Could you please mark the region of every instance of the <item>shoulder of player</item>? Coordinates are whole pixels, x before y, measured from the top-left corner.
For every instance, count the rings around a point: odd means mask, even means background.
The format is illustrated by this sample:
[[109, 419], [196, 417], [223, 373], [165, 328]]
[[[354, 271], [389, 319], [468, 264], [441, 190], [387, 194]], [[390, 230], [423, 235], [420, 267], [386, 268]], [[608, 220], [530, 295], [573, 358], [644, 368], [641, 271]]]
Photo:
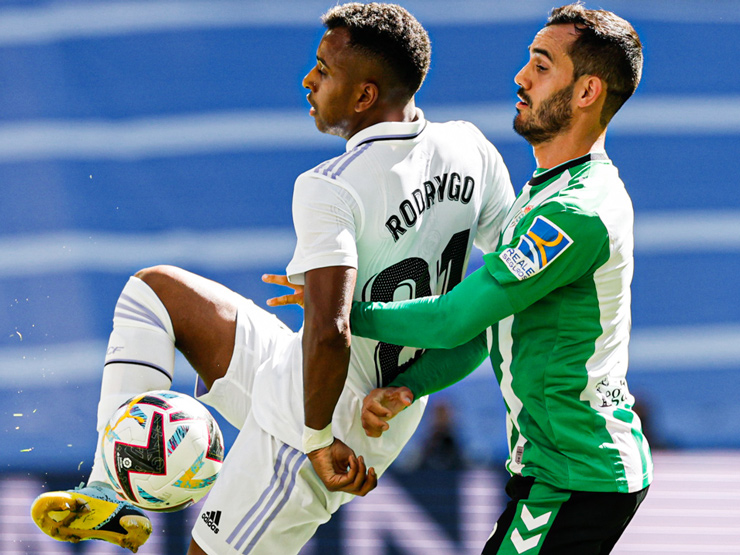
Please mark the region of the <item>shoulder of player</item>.
[[572, 221], [577, 217], [582, 222], [589, 220], [600, 223], [594, 225], [611, 227], [615, 223], [632, 221], [633, 215], [632, 203], [624, 184], [620, 178], [617, 168], [608, 161], [596, 161], [571, 170], [567, 183], [539, 205], [534, 212]]
[[581, 203], [576, 195], [568, 194], [568, 191], [561, 191], [561, 193], [545, 201], [531, 211], [529, 220], [538, 216], [549, 217], [566, 217], [587, 218], [598, 217], [597, 212], [593, 210], [588, 206]]
[[495, 145], [490, 141], [475, 124], [463, 120], [454, 120], [441, 123], [432, 123], [428, 125], [430, 140], [438, 147], [442, 147], [449, 156], [457, 157], [462, 160], [479, 159], [485, 160], [494, 167], [505, 167], [504, 161]]
[[600, 233], [606, 231], [606, 226], [598, 210], [588, 203], [581, 202], [576, 196], [569, 194], [565, 191], [561, 191], [561, 194], [551, 198], [541, 204], [530, 213], [524, 222], [525, 230], [532, 227], [537, 219], [543, 219], [549, 224], [563, 231], [568, 235], [579, 236], [590, 235], [596, 232]]
[[578, 207], [555, 200], [543, 204], [529, 212], [517, 226], [511, 245], [505, 248], [500, 255], [501, 259], [515, 275], [519, 275], [508, 259], [507, 253], [522, 249], [531, 253], [539, 249], [546, 253], [549, 260], [555, 255], [568, 251], [568, 259], [574, 256], [595, 257], [593, 256], [607, 257], [610, 249], [610, 235], [607, 227], [598, 214], [582, 210]]
[[376, 148], [374, 142], [368, 142], [359, 145], [353, 149], [342, 154], [329, 159], [306, 171], [298, 177], [297, 182], [307, 179], [318, 179], [345, 185], [351, 183], [364, 175], [368, 175], [378, 163], [372, 151]]
[[565, 211], [573, 213], [596, 214], [607, 204], [609, 209], [613, 210], [616, 204], [625, 203], [631, 205], [629, 197], [616, 169], [612, 164], [607, 161], [586, 164], [567, 170], [565, 176], [560, 176], [559, 181], [564, 177], [568, 180], [560, 186], [552, 196], [542, 202], [541, 206], [547, 205], [549, 210], [559, 206]]
[[[321, 170], [322, 164], [299, 175], [295, 181], [293, 196], [294, 209], [297, 204], [306, 208], [311, 205], [330, 203], [343, 203], [350, 207], [359, 207], [360, 212], [364, 211], [362, 207], [365, 203], [363, 199], [363, 186], [358, 187], [358, 181], [352, 178], [345, 172], [340, 175], [329, 171], [325, 172]], [[326, 162], [332, 162], [343, 157], [339, 156]]]
[[454, 134], [455, 140], [467, 140], [482, 144], [490, 145], [491, 143], [477, 126], [470, 122], [462, 120], [452, 120], [444, 122], [428, 122], [427, 127], [427, 132], [431, 134], [439, 134], [449, 140], [451, 139], [450, 135]]
[[[392, 150], [394, 141], [378, 140], [361, 143], [351, 150], [329, 159], [308, 170], [299, 176], [299, 180], [306, 178], [316, 178], [341, 184], [346, 187], [349, 183], [355, 186], [362, 182], [377, 179], [378, 175], [383, 175], [385, 155]], [[472, 148], [477, 147], [484, 151], [496, 150], [476, 126], [469, 122], [460, 120], [441, 123], [433, 122], [428, 122], [423, 134], [434, 142], [436, 137], [446, 145], [462, 148]]]
[[595, 160], [575, 167], [568, 170], [569, 178], [568, 187], [588, 185], [605, 186], [617, 183], [623, 186], [617, 168], [608, 160]]

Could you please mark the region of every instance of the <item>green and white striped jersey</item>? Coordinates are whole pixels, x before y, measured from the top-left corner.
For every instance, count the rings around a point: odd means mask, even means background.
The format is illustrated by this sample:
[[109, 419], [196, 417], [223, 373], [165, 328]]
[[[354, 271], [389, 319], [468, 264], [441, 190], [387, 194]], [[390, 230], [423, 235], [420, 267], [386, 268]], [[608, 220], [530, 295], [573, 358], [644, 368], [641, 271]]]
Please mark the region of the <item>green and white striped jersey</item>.
[[652, 459], [626, 381], [630, 327], [630, 286], [633, 270], [633, 208], [616, 169], [604, 153], [593, 153], [537, 174], [523, 189], [507, 215], [498, 249], [483, 257], [485, 266], [470, 275], [445, 295], [402, 302], [354, 304], [351, 317], [352, 333], [394, 344], [451, 351], [445, 359], [439, 351], [428, 351], [419, 361], [390, 384], [409, 387], [416, 397], [437, 391], [465, 377], [489, 354], [507, 407], [507, 429], [511, 456], [506, 466], [511, 473], [532, 476], [557, 488], [580, 491], [635, 492], [644, 488], [652, 481]]
[[521, 191], [507, 218], [499, 250], [484, 257], [485, 266], [505, 292], [515, 312], [494, 325], [491, 357], [507, 408], [507, 427], [510, 455], [507, 467], [511, 473], [533, 476], [558, 487], [573, 490], [635, 492], [647, 486], [652, 478], [652, 461], [626, 380], [630, 326], [630, 287], [633, 271], [633, 211], [631, 201], [616, 170], [604, 153], [594, 153], [536, 175]]

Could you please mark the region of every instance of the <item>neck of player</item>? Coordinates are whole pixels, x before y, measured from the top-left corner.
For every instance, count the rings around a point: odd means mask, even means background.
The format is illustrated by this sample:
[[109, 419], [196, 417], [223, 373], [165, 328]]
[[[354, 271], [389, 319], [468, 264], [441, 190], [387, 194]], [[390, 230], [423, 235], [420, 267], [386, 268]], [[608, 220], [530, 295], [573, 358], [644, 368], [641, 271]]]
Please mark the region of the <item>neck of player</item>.
[[387, 122], [411, 122], [417, 119], [415, 102], [413, 96], [405, 105], [395, 104], [387, 104], [379, 103], [374, 110], [366, 112], [365, 117], [359, 118], [351, 133], [348, 133], [346, 139], [350, 138], [355, 134], [375, 124]]
[[533, 149], [538, 168], [549, 169], [568, 161], [583, 156], [593, 151], [605, 151], [605, 142], [606, 128], [595, 122], [591, 123], [584, 121], [575, 123], [567, 130], [559, 134], [552, 139], [534, 146]]

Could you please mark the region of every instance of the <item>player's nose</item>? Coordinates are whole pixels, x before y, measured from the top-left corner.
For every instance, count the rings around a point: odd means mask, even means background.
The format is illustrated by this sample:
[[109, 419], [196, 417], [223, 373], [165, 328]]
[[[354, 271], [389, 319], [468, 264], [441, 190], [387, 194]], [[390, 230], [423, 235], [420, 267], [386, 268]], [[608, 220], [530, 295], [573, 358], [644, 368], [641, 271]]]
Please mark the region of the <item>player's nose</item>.
[[528, 89], [530, 83], [527, 77], [527, 69], [528, 65], [524, 65], [515, 76], [514, 80], [516, 85], [524, 89]]
[[302, 81], [302, 86], [307, 89], [314, 91], [315, 89], [315, 85], [316, 81], [314, 77], [315, 72], [317, 68], [313, 68], [309, 73], [305, 75]]

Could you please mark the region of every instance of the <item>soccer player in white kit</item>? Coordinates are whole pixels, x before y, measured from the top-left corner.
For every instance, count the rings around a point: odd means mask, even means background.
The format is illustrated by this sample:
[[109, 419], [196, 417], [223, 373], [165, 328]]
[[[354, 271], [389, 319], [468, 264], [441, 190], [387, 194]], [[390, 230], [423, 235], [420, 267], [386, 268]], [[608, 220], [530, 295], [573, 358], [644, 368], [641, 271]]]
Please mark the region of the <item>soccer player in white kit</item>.
[[[352, 300], [385, 301], [443, 294], [463, 279], [473, 241], [485, 251], [493, 250], [513, 195], [508, 173], [497, 151], [474, 126], [466, 122], [430, 123], [413, 101], [429, 67], [430, 43], [424, 28], [403, 8], [388, 4], [348, 4], [331, 9], [322, 19], [327, 30], [318, 46], [316, 65], [303, 80], [318, 130], [347, 138], [346, 151], [297, 177], [292, 207], [298, 245], [286, 270], [291, 282], [305, 286], [305, 326], [295, 334], [273, 316], [227, 288], [178, 268], [160, 266], [143, 270], [130, 279], [118, 300], [101, 389], [98, 430], [124, 399], [147, 390], [170, 388], [176, 346], [200, 375], [196, 395], [241, 430], [194, 527], [189, 554], [295, 554], [343, 503], [371, 491], [417, 427], [426, 403], [419, 402], [399, 416], [393, 430], [377, 440], [366, 436], [361, 423], [362, 400], [369, 391], [387, 384], [411, 365], [433, 366], [445, 362], [448, 352], [403, 348], [349, 335], [349, 313]], [[108, 498], [99, 452], [87, 489], [46, 494], [38, 498], [31, 511], [40, 527], [58, 540], [105, 539], [135, 550], [148, 537], [146, 518], [133, 507]], [[63, 505], [72, 511], [62, 526], [50, 524], [48, 514]], [[85, 527], [83, 516], [96, 515], [96, 528]]]

